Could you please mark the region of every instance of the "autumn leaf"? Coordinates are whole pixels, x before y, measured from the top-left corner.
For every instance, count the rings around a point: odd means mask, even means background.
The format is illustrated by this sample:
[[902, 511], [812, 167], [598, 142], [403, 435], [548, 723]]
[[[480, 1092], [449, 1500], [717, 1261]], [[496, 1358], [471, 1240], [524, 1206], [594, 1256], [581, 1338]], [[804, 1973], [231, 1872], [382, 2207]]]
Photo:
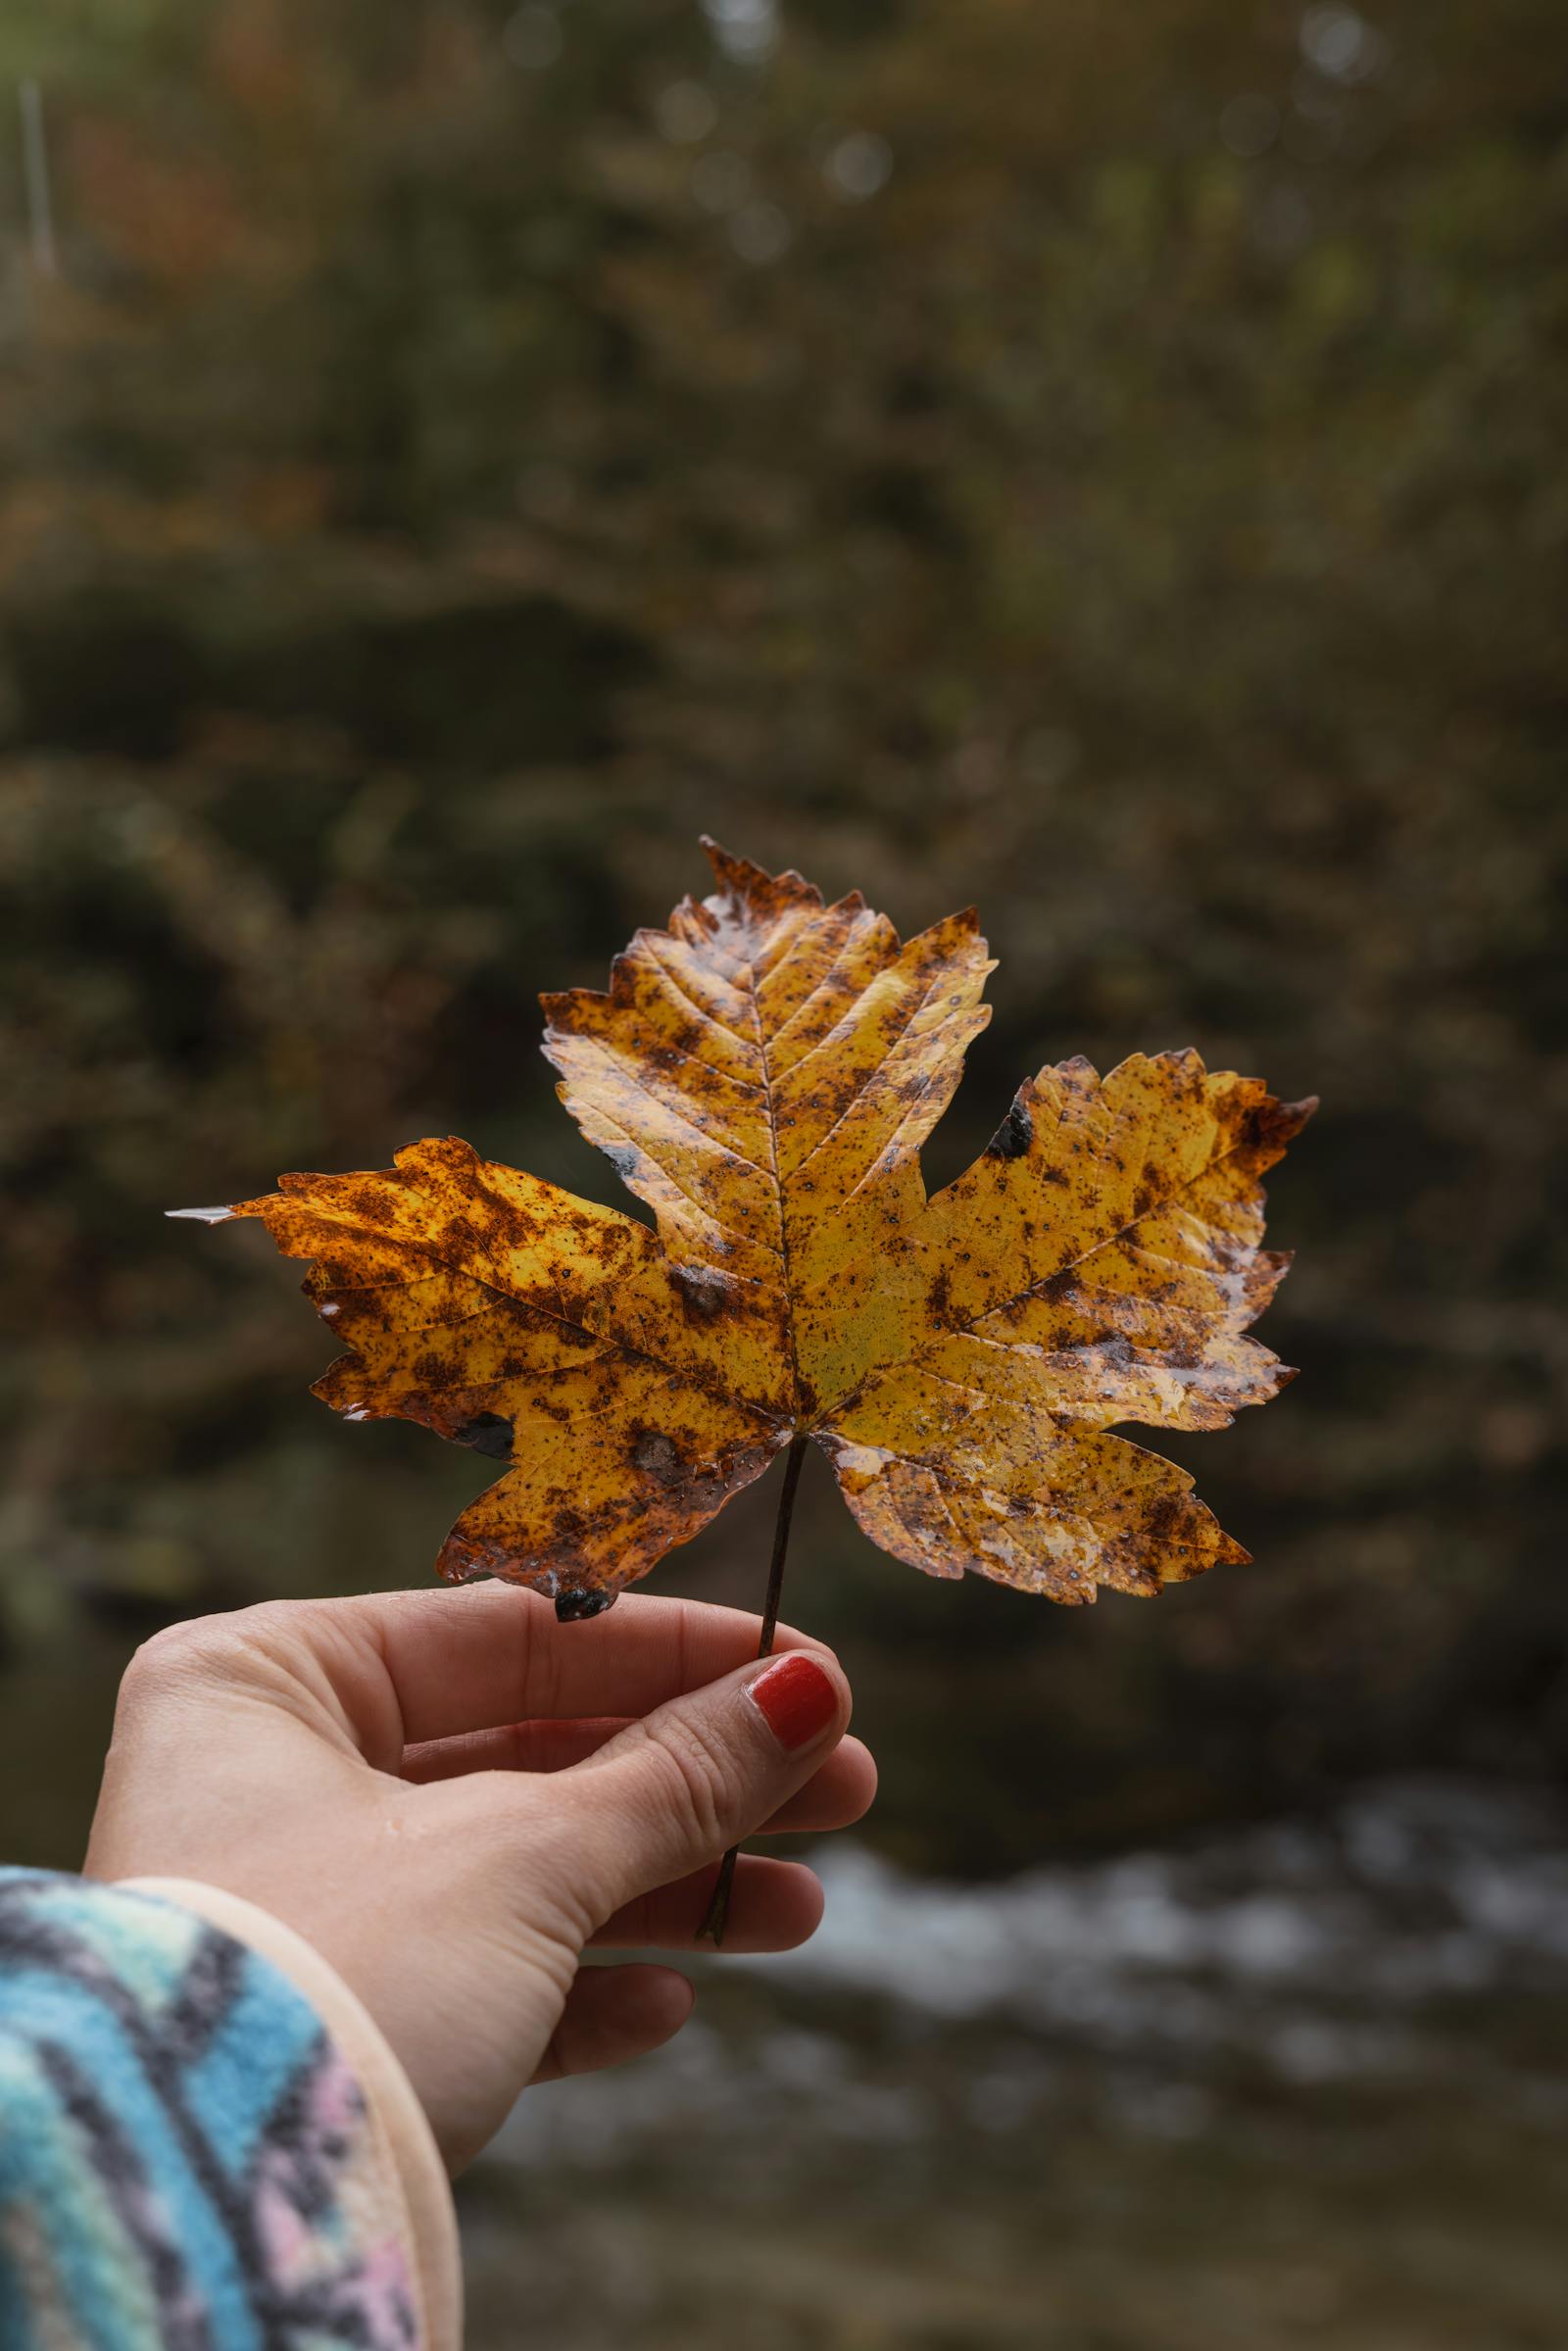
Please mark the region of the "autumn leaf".
[[610, 991], [547, 995], [545, 1052], [561, 1075], [561, 1099], [658, 1224], [591, 1203], [446, 1139], [410, 1145], [389, 1171], [282, 1177], [278, 1191], [206, 1215], [259, 1217], [283, 1252], [313, 1261], [304, 1288], [347, 1347], [314, 1391], [347, 1418], [407, 1417], [511, 1466], [456, 1521], [437, 1561], [449, 1581], [496, 1575], [553, 1593], [563, 1614], [592, 1613], [703, 1526], [783, 1447], [809, 1437], [825, 1450], [856, 1520], [881, 1547], [937, 1577], [973, 1572], [1063, 1601], [1091, 1601], [1101, 1584], [1143, 1594], [1245, 1554], [1193, 1494], [1189, 1474], [1111, 1431], [1120, 1424], [1203, 1431], [1273, 1396], [1294, 1374], [1247, 1334], [1289, 1261], [1264, 1249], [1261, 1178], [1310, 1112], [1187, 1052], [1131, 1057], [1104, 1078], [1077, 1059], [1023, 1084], [988, 1149], [967, 1172], [928, 1200], [918, 1151], [956, 1089], [965, 1048], [990, 1016], [979, 999], [991, 965], [972, 911], [952, 916], [906, 943], [855, 893], [830, 906], [795, 872], [775, 876], [708, 843], [716, 890], [674, 910], [668, 931], [641, 930], [613, 965]]

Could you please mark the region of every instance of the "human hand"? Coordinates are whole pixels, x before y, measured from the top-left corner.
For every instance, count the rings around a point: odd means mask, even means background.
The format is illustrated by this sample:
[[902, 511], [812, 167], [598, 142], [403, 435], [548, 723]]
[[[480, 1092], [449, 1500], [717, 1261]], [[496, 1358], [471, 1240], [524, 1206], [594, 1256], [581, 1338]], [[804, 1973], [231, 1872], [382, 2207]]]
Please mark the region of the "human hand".
[[[772, 1658], [757, 1663], [758, 1619], [727, 1609], [636, 1594], [597, 1620], [560, 1626], [548, 1601], [515, 1587], [485, 1585], [332, 1601], [276, 1602], [180, 1625], [157, 1636], [133, 1657], [122, 1690], [85, 1868], [100, 1880], [168, 1875], [200, 1880], [258, 1903], [311, 1941], [362, 1999], [404, 2065], [454, 2173], [483, 2147], [527, 2082], [612, 2065], [662, 2044], [685, 2023], [694, 1994], [677, 1970], [648, 1965], [578, 1968], [583, 1948], [691, 1948], [725, 1848], [756, 1832], [829, 1831], [861, 1817], [875, 1789], [875, 1767], [860, 1741], [844, 1738], [850, 1692], [832, 1653], [782, 1627]], [[804, 1865], [746, 1854], [737, 1868], [725, 1950], [785, 1950], [807, 1939], [821, 1917], [821, 1886]]]

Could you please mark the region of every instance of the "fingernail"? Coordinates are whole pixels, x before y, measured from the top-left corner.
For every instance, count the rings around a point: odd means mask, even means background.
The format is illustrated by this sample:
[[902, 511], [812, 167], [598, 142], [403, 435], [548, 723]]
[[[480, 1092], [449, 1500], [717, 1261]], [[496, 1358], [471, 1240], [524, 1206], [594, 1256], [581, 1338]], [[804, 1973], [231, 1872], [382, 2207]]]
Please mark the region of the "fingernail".
[[805, 1746], [820, 1734], [837, 1710], [838, 1694], [833, 1681], [815, 1659], [803, 1652], [793, 1652], [768, 1666], [749, 1687], [749, 1692], [781, 1744], [791, 1752]]

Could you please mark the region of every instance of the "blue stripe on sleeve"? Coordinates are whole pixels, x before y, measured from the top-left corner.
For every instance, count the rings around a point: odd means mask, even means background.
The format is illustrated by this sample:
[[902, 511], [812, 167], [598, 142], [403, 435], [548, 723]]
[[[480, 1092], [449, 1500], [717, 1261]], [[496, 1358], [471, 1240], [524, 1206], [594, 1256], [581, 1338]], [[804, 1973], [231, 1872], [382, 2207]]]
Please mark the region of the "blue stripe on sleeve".
[[247, 1961], [238, 1992], [212, 2041], [183, 2077], [189, 2110], [232, 2180], [243, 2177], [269, 2122], [302, 2071], [312, 2062], [323, 2039], [321, 2025], [305, 2000], [273, 1976], [270, 1983], [253, 1958]]
[[[27, 2302], [8, 2256], [2, 2234], [0, 2237], [0, 2341], [11, 2351], [38, 2351], [36, 2334], [28, 2314]], [[3, 2165], [3, 2150], [0, 2150], [0, 2165]]]
[[[83, 2163], [72, 2122], [27, 2045], [0, 2033], [0, 2218], [14, 2254], [46, 2271], [50, 2303], [69, 2315], [74, 2338], [94, 2351], [153, 2351], [159, 2339], [155, 2313], [137, 2290], [143, 2281], [112, 2201], [96, 2174]], [[28, 2351], [38, 2339], [28, 2315], [40, 2279], [20, 2275], [0, 2240], [0, 2342], [7, 2351]]]
[[172, 2233], [177, 2237], [195, 2287], [208, 2305], [222, 2351], [261, 2351], [262, 2339], [241, 2266], [241, 2255], [210, 2191], [200, 2179], [164, 2100], [118, 2018], [94, 1992], [57, 1974], [24, 1968], [7, 1976], [8, 2022], [21, 2028], [35, 2044], [48, 2038], [60, 2043], [90, 2078], [94, 2093], [134, 2145], [152, 2183], [168, 2207]]

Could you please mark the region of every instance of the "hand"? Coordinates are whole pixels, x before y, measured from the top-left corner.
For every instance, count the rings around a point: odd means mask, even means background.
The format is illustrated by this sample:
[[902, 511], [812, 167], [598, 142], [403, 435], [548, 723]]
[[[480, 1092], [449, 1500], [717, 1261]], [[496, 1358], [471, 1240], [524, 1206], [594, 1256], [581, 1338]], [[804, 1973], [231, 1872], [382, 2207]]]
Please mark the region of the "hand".
[[[527, 2082], [614, 2064], [662, 2044], [684, 2024], [694, 1997], [686, 1978], [665, 1966], [578, 1967], [584, 1946], [691, 1949], [725, 1847], [755, 1832], [826, 1831], [858, 1819], [874, 1794], [875, 1768], [861, 1743], [844, 1737], [850, 1693], [832, 1653], [782, 1627], [773, 1658], [757, 1663], [758, 1620], [729, 1609], [636, 1595], [592, 1622], [559, 1625], [548, 1601], [519, 1589], [490, 1583], [458, 1590], [264, 1605], [172, 1628], [138, 1650], [123, 1681], [85, 1869], [98, 1879], [183, 1875], [252, 1899], [308, 1938], [361, 1997], [404, 2065], [454, 2172], [483, 2147]], [[822, 1889], [804, 1865], [743, 1855], [736, 1875], [725, 1950], [777, 1950], [803, 1942], [819, 1923]]]

